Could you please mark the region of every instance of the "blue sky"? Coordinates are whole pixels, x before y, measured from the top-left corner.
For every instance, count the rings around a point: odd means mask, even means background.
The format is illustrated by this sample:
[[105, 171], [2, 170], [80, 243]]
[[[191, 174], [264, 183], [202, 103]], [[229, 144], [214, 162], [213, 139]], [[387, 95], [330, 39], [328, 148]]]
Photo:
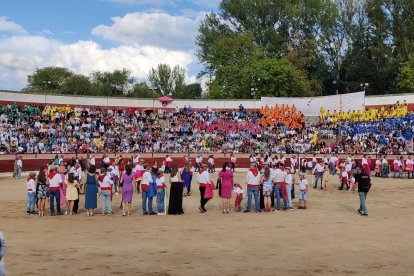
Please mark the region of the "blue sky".
[[214, 0], [74, 0], [69, 1], [45, 0], [15, 0], [0, 2], [0, 89], [21, 90], [26, 84], [27, 76], [37, 68], [47, 66], [65, 66], [78, 73], [87, 74], [95, 70], [110, 70], [128, 68], [137, 79], [145, 79], [150, 68], [162, 62], [172, 65], [179, 64], [187, 69], [187, 82], [193, 82], [200, 68], [194, 53], [196, 49], [194, 43], [198, 25], [206, 12], [217, 10], [220, 1]]

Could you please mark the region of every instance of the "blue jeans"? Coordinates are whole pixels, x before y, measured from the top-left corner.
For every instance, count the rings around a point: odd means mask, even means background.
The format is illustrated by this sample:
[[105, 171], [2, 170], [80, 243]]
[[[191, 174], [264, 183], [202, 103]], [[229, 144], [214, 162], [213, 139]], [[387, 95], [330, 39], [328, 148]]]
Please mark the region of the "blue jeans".
[[330, 174], [335, 175], [336, 171], [335, 165], [330, 163], [329, 166], [329, 168]]
[[147, 191], [142, 191], [142, 209], [144, 214], [147, 213], [147, 200], [148, 202], [148, 213], [153, 213], [152, 203], [153, 199], [153, 197], [150, 197], [149, 194], [150, 193], [148, 189]]
[[35, 210], [36, 196], [36, 192], [28, 192], [28, 198], [27, 211], [30, 212], [34, 212]]
[[320, 178], [321, 186], [322, 189], [323, 175], [324, 174], [316, 174], [315, 177], [315, 181], [314, 188], [317, 188], [317, 184]]
[[252, 195], [254, 196], [255, 202], [255, 207], [257, 212], [262, 210], [260, 208], [259, 196], [259, 192], [258, 187], [253, 187], [255, 188], [249, 188], [247, 189], [248, 195], [248, 200], [247, 204], [246, 211], [251, 211], [252, 201]]
[[291, 196], [292, 192], [291, 194], [292, 188], [292, 184], [288, 184], [287, 182], [286, 186], [287, 192], [287, 196], [288, 196], [287, 198], [288, 208], [292, 208], [292, 200]]
[[108, 213], [112, 213], [112, 207], [110, 195], [111, 192], [108, 190], [104, 190], [102, 191], [101, 192], [101, 212], [104, 213], [105, 213], [105, 204], [107, 204]]
[[17, 176], [20, 180], [22, 177], [22, 167], [18, 166], [17, 169], [18, 169]]
[[50, 208], [51, 214], [54, 214], [54, 200], [56, 197], [57, 213], [59, 214], [61, 213], [60, 204], [60, 191], [58, 190], [51, 190], [49, 191], [50, 197]]
[[158, 213], [163, 213], [165, 212], [164, 207], [165, 191], [164, 189], [158, 189], [157, 192], [157, 209]]
[[[276, 184], [274, 185], [274, 189], [276, 200], [276, 209], [279, 210], [280, 210], [280, 200], [281, 186], [280, 184]], [[285, 196], [282, 197], [285, 208], [287, 208], [287, 200]]]
[[360, 204], [360, 212], [362, 213], [366, 213], [367, 215], [368, 211], [366, 205], [366, 201], [367, 193], [365, 192], [359, 192]]

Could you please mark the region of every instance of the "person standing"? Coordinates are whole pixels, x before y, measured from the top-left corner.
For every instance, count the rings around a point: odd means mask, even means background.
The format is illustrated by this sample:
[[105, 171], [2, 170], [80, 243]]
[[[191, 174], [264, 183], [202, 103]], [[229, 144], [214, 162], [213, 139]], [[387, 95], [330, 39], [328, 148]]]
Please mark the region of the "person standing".
[[359, 166], [357, 168], [357, 172], [355, 175], [355, 181], [358, 186], [358, 191], [360, 202], [360, 206], [358, 210], [358, 213], [363, 216], [368, 216], [368, 210], [366, 204], [366, 198], [369, 191], [371, 187], [371, 180], [370, 178], [365, 171], [363, 167]]
[[74, 202], [79, 198], [78, 191], [79, 184], [75, 177], [74, 173], [69, 173], [67, 181], [66, 198], [68, 202], [67, 208], [65, 212], [65, 215], [67, 215], [69, 210], [69, 215], [73, 215], [74, 207]]
[[16, 157], [14, 162], [13, 173], [13, 177], [16, 178], [17, 178], [18, 174], [18, 167], [17, 165], [18, 157]]
[[298, 209], [305, 209], [307, 208], [306, 205], [308, 190], [308, 183], [306, 178], [305, 177], [306, 173], [300, 172], [299, 175], [300, 178], [298, 183], [299, 187], [299, 205]]
[[170, 194], [168, 212], [169, 215], [179, 215], [184, 214], [183, 207], [182, 208], [183, 196], [183, 183], [181, 179], [181, 174], [178, 169], [179, 168], [175, 165], [171, 168], [170, 179]]
[[315, 176], [315, 180], [314, 187], [312, 188], [316, 189], [319, 180], [320, 178], [321, 185], [320, 189], [323, 189], [323, 177], [325, 169], [325, 168], [323, 165], [323, 160], [321, 159], [315, 166], [313, 169], [313, 173]]
[[206, 199], [205, 196], [207, 185], [211, 185], [211, 182], [209, 172], [207, 171], [208, 165], [204, 164], [203, 163], [202, 168], [198, 173], [198, 177], [197, 181], [199, 185], [200, 195], [200, 205], [199, 209], [201, 213], [204, 213], [208, 211], [205, 209], [205, 205], [208, 201], [210, 199]]
[[38, 206], [39, 216], [44, 216], [46, 198], [48, 189], [46, 173], [47, 173], [47, 169], [46, 167], [42, 167], [39, 172], [38, 176], [37, 177], [37, 186], [36, 190], [38, 202]]
[[29, 174], [29, 178], [28, 178], [26, 183], [27, 189], [28, 202], [27, 203], [27, 212], [25, 212], [29, 215], [34, 215], [36, 212], [35, 213], [36, 194], [36, 183], [35, 181], [36, 177], [36, 173], [32, 172]]
[[20, 179], [22, 178], [22, 166], [23, 168], [22, 156], [19, 156], [17, 162], [16, 161], [17, 167], [17, 178]]
[[[79, 183], [82, 181], [82, 170], [80, 164], [77, 162], [74, 167], [71, 168], [70, 172], [73, 173], [74, 173], [74, 180], [76, 180], [78, 184]], [[75, 185], [78, 196], [77, 197], [74, 201], [73, 208], [73, 213], [77, 214], [78, 213], [79, 203], [79, 185]]]
[[6, 273], [4, 263], [4, 259], [6, 254], [6, 250], [7, 248], [5, 239], [4, 235], [0, 230], [0, 276], [6, 276]]
[[231, 154], [230, 160], [231, 164], [231, 169], [234, 173], [235, 172], [237, 159], [234, 155], [235, 154]]
[[61, 216], [60, 195], [60, 187], [63, 181], [61, 175], [57, 173], [57, 167], [53, 165], [50, 172], [48, 176], [49, 180], [49, 186], [50, 206], [50, 214], [51, 216], [55, 216], [54, 207], [54, 201], [56, 198], [56, 202], [57, 214]]
[[278, 168], [275, 170], [274, 175], [274, 180], [273, 178], [274, 184], [274, 189], [276, 200], [276, 206], [275, 211], [280, 211], [280, 196], [282, 196], [282, 198], [284, 205], [286, 211], [287, 209], [287, 199], [286, 182], [287, 174], [282, 163], [279, 163]]
[[[153, 215], [157, 214], [153, 211], [152, 203], [153, 201], [153, 197], [151, 197], [150, 192], [150, 185], [152, 184], [153, 180], [149, 164], [144, 164], [144, 172], [142, 176], [141, 182], [142, 198], [142, 207], [143, 215]], [[147, 208], [148, 206], [148, 210], [147, 212]]]
[[234, 175], [232, 171], [229, 167], [228, 161], [227, 163], [226, 161], [223, 165], [222, 171], [219, 172], [218, 177], [221, 181], [221, 194], [223, 210], [223, 214], [229, 214], [230, 210], [230, 200], [232, 196], [232, 191], [234, 183]]
[[101, 173], [98, 178], [99, 183], [101, 191], [101, 212], [104, 217], [106, 209], [105, 205], [107, 205], [107, 214], [108, 216], [112, 215], [112, 201], [111, 203], [112, 197], [112, 188], [113, 182], [107, 172], [105, 168], [101, 168]]
[[163, 175], [163, 171], [158, 169], [156, 181], [157, 201], [157, 215], [165, 215], [165, 207], [164, 203], [165, 199], [165, 192], [166, 190], [165, 179]]
[[191, 194], [191, 172], [192, 174], [190, 166], [188, 162], [186, 162], [181, 175], [181, 179], [183, 180], [185, 191], [183, 191], [183, 195], [186, 196], [192, 195]]
[[250, 165], [250, 169], [247, 173], [245, 179], [246, 185], [247, 183], [248, 200], [246, 208], [244, 212], [246, 213], [250, 213], [251, 212], [252, 204], [252, 198], [254, 195], [256, 212], [261, 212], [259, 198], [259, 189], [261, 176], [260, 173], [257, 168], [257, 164], [253, 163]]
[[93, 216], [94, 211], [97, 207], [97, 202], [98, 184], [98, 180], [96, 174], [96, 169], [95, 165], [90, 165], [90, 166], [86, 175], [85, 197], [85, 208], [87, 212], [87, 216]]
[[408, 156], [405, 167], [405, 171], [407, 172], [408, 179], [410, 179], [410, 174], [412, 179], [413, 177], [414, 179], [414, 174], [413, 169], [414, 163], [412, 158], [410, 157], [412, 156]]
[[125, 173], [121, 174], [120, 184], [122, 188], [122, 206], [123, 216], [126, 216], [126, 206], [128, 211], [128, 216], [130, 216], [131, 212], [131, 206], [135, 182], [133, 173], [132, 172], [132, 167], [129, 163], [125, 168]]
[[197, 172], [201, 170], [202, 162], [202, 158], [200, 154], [198, 156], [197, 154], [196, 161], [196, 168], [195, 172]]
[[265, 170], [264, 168], [264, 173], [261, 179], [262, 191], [263, 199], [264, 203], [263, 204], [264, 208], [264, 212], [270, 212], [271, 202], [270, 198], [271, 198], [273, 187], [273, 179], [271, 175], [270, 168], [266, 165]]

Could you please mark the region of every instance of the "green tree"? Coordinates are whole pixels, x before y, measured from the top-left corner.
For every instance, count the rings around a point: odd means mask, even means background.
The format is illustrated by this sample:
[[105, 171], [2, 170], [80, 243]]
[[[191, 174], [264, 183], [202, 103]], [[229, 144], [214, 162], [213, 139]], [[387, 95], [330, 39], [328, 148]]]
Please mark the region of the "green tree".
[[184, 79], [185, 81], [185, 69], [177, 65], [172, 68], [167, 64], [160, 64], [155, 68], [151, 68], [148, 75], [148, 80], [153, 88], [157, 89], [162, 95], [170, 95], [176, 98], [180, 93], [180, 91], [184, 88], [185, 84]]
[[72, 71], [67, 68], [59, 67], [46, 67], [37, 69], [34, 73], [28, 76], [28, 84], [24, 91], [33, 92], [58, 93], [60, 93], [61, 88], [62, 88], [66, 81], [74, 75]]
[[121, 70], [115, 70], [112, 72], [106, 72], [96, 71], [91, 74], [91, 77], [93, 86], [92, 90], [92, 94], [96, 95], [109, 96], [119, 96], [128, 95], [131, 91], [134, 80], [131, 76], [131, 72], [125, 69]]
[[87, 77], [83, 75], [77, 74], [68, 78], [62, 86], [60, 90], [62, 94], [81, 95], [91, 95], [92, 88], [92, 84], [88, 77]]
[[192, 99], [201, 98], [202, 94], [202, 89], [200, 84], [198, 83], [191, 83], [193, 84], [186, 85], [184, 86], [178, 95], [178, 98], [183, 99]]
[[411, 57], [408, 62], [405, 63], [401, 68], [396, 79], [396, 82], [397, 92], [404, 93], [413, 93], [414, 91], [414, 56], [411, 56]]
[[132, 91], [133, 92], [128, 95], [129, 97], [142, 98], [156, 98], [160, 96], [160, 92], [159, 91], [154, 89], [150, 89], [146, 82], [135, 83]]

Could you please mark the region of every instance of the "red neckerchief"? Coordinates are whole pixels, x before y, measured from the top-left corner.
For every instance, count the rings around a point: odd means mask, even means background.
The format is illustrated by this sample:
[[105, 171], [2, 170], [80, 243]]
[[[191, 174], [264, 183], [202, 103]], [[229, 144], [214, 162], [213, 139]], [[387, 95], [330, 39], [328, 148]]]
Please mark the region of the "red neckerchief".
[[207, 170], [204, 168], [202, 168], [199, 172], [200, 175]]
[[48, 179], [52, 179], [57, 173], [58, 172], [53, 171], [51, 172], [50, 172], [48, 176], [50, 178]]
[[35, 180], [36, 179], [32, 177], [28, 177], [30, 178], [27, 178], [27, 182], [31, 180], [31, 179]]
[[156, 178], [161, 179], [162, 177], [162, 175], [158, 175], [158, 177]]
[[254, 168], [250, 169], [250, 170], [255, 177], [257, 176], [259, 172], [257, 168]]
[[98, 179], [101, 183], [104, 179], [106, 175], [104, 174], [100, 174], [98, 178]]

